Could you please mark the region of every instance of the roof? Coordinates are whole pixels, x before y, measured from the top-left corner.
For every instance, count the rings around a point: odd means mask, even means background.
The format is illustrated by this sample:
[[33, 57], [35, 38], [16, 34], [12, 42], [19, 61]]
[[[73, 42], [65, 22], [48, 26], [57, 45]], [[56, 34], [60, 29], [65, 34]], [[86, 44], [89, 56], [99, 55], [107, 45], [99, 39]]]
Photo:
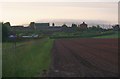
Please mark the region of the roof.
[[35, 26], [49, 26], [49, 23], [35, 23]]
[[25, 27], [21, 26], [13, 26], [10, 28], [17, 29], [23, 29]]

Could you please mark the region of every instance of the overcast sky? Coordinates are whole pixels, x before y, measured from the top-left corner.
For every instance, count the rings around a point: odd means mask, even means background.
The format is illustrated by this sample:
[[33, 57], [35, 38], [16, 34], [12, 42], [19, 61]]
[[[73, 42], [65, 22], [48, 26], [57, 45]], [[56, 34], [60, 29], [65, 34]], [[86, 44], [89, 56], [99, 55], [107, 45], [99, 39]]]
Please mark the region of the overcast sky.
[[118, 2], [120, 0], [0, 0], [0, 1], [5, 2]]
[[[1, 8], [0, 13], [2, 16], [2, 21], [6, 22], [7, 21], [11, 22], [12, 25], [17, 25], [26, 24], [30, 24], [28, 23], [32, 21], [43, 22], [47, 21], [49, 22], [57, 20], [58, 21], [64, 20], [81, 21], [90, 21], [91, 19], [92, 23], [94, 20], [95, 22], [97, 21], [101, 23], [113, 24], [118, 23], [118, 0], [110, 0], [107, 3], [108, 0], [90, 0], [93, 1], [106, 1], [106, 2], [5, 2], [0, 4], [2, 4]], [[89, 0], [84, 0], [84, 1], [88, 1]], [[115, 2], [110, 2], [110, 1], [114, 1]]]

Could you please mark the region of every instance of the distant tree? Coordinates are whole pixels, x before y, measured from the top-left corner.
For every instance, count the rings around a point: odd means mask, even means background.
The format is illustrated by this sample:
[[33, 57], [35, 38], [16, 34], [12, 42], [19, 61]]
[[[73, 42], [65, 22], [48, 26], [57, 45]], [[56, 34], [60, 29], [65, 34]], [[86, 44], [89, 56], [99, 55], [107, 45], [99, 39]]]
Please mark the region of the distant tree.
[[53, 24], [52, 22], [52, 26], [55, 26], [54, 22]]
[[66, 32], [67, 30], [68, 32], [68, 26], [65, 24], [63, 24], [62, 27], [62, 31]]
[[113, 28], [113, 30], [120, 30], [120, 26], [118, 25], [112, 26]]
[[93, 26], [88, 28], [89, 32], [90, 31], [102, 32], [103, 30], [98, 24], [97, 26]]
[[100, 27], [99, 25], [95, 26], [92, 26], [92, 29], [97, 31], [98, 29], [99, 31]]
[[92, 29], [96, 29], [96, 26], [92, 26]]
[[36, 29], [35, 24], [35, 22], [31, 22], [29, 25], [30, 28], [34, 30]]
[[10, 32], [7, 26], [5, 26], [7, 25], [2, 23], [2, 41], [4, 42], [8, 39], [9, 33]]
[[63, 28], [67, 28], [68, 26], [65, 24], [62, 25]]
[[5, 24], [4, 22], [4, 26], [6, 26], [8, 30], [11, 30], [11, 27], [10, 22], [6, 22]]
[[2, 36], [2, 22], [0, 22], [0, 43], [2, 42], [2, 38], [1, 40]]
[[72, 28], [77, 28], [77, 25], [76, 24], [72, 24]]
[[100, 29], [100, 27], [101, 26], [97, 25], [97, 28]]
[[71, 28], [72, 26], [71, 30], [74, 32], [78, 30], [77, 25], [76, 24], [72, 24]]
[[11, 22], [7, 22], [3, 24], [6, 26], [11, 26], [10, 23]]

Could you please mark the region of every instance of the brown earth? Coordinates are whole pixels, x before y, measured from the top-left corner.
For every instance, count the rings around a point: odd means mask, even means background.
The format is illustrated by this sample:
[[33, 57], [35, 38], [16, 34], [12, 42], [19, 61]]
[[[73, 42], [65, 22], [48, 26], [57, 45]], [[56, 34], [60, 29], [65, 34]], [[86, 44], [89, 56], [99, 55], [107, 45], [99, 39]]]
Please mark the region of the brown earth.
[[91, 39], [63, 39], [55, 40], [52, 52], [52, 65], [50, 71], [49, 71], [47, 76], [52, 77], [117, 77], [118, 75], [118, 39], [95, 39], [89, 38]]

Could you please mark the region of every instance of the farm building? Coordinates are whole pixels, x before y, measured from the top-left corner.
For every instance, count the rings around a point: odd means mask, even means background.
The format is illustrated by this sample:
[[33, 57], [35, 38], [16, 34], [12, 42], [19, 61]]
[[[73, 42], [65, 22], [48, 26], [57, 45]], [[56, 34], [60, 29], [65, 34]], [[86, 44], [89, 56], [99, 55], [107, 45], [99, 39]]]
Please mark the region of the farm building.
[[18, 30], [23, 30], [25, 28], [22, 26], [11, 26], [11, 28], [13, 31]]
[[[47, 32], [48, 31], [55, 32], [56, 31], [60, 31], [73, 32], [75, 28], [74, 27], [74, 25], [71, 26], [73, 27], [68, 27], [68, 26], [64, 24], [61, 26], [55, 26], [54, 22], [53, 24], [52, 22], [52, 26], [50, 26], [50, 23], [40, 23], [30, 22], [29, 26], [28, 27], [20, 26], [11, 26], [11, 30], [14, 31], [25, 31], [38, 30], [42, 30]], [[78, 25], [79, 28], [82, 29], [87, 29], [88, 27], [86, 26], [88, 26], [84, 21], [82, 24]], [[77, 29], [77, 25], [76, 24], [75, 26]]]
[[29, 26], [29, 27], [33, 29], [40, 30], [48, 29], [50, 25], [49, 23], [39, 23], [31, 22]]
[[31, 22], [29, 26], [29, 28], [36, 30], [40, 30], [53, 31], [61, 31], [62, 27], [60, 26], [55, 26], [54, 22], [51, 27], [50, 24], [51, 23], [39, 23]]
[[11, 31], [28, 31], [33, 30], [31, 28], [22, 26], [11, 26]]
[[78, 26], [80, 27], [78, 28], [83, 29], [87, 29], [87, 27], [88, 25], [84, 22]]

